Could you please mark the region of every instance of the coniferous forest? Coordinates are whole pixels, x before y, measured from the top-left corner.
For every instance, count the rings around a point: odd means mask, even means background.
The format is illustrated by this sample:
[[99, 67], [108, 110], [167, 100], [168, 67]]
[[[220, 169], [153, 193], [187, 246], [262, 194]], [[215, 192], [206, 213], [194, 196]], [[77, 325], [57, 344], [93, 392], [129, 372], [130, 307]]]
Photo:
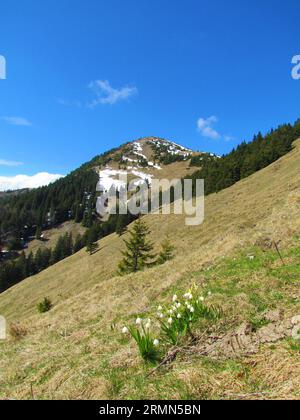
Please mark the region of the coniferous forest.
[[235, 149], [227, 155], [220, 158], [207, 156], [205, 157], [198, 156], [192, 159], [191, 164], [201, 166], [201, 169], [193, 174], [191, 178], [195, 180], [200, 179], [205, 179], [205, 193], [209, 194], [220, 191], [226, 188], [264, 168], [279, 159], [291, 150], [293, 142], [300, 137], [300, 120], [293, 125], [287, 124], [279, 127], [275, 130], [271, 130], [268, 134], [264, 136], [260, 133], [254, 136], [253, 141], [249, 143], [243, 142]]

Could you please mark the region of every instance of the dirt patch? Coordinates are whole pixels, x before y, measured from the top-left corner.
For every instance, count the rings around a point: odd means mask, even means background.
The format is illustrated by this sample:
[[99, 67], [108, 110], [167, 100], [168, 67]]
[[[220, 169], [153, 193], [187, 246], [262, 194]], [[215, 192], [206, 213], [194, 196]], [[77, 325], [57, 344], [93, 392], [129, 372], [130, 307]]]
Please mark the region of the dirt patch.
[[265, 314], [265, 319], [271, 323], [261, 328], [255, 332], [250, 323], [245, 322], [234, 330], [221, 336], [211, 335], [209, 338], [193, 347], [188, 351], [218, 359], [228, 359], [239, 358], [243, 356], [248, 356], [258, 353], [260, 345], [268, 343], [274, 343], [287, 337], [292, 337], [296, 338], [297, 331], [300, 331], [300, 316], [296, 316], [291, 319], [284, 319], [284, 315], [282, 311], [273, 311]]

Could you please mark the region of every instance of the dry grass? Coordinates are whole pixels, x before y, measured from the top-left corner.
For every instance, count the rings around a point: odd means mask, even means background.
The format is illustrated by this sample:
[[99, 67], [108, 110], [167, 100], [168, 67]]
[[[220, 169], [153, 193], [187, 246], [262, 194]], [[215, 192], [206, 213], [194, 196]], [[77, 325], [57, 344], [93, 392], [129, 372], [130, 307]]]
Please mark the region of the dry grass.
[[[155, 241], [169, 235], [176, 248], [176, 258], [165, 265], [121, 278], [114, 275], [123, 245], [121, 239], [114, 234], [98, 242], [101, 250], [89, 258], [84, 250], [40, 274], [21, 283], [0, 296], [0, 313], [12, 321], [20, 320], [31, 326], [28, 335], [16, 343], [7, 342], [0, 344], [0, 397], [31, 399], [31, 383], [36, 398], [64, 399], [77, 398], [237, 398], [299, 398], [299, 371], [297, 350], [289, 350], [289, 343], [280, 343], [273, 348], [265, 347], [255, 356], [247, 360], [218, 362], [197, 357], [181, 357], [168, 370], [164, 369], [152, 378], [144, 380], [148, 368], [141, 363], [135, 346], [120, 336], [119, 329], [127, 320], [138, 315], [154, 311], [157, 303], [163, 301], [178, 288], [182, 290], [193, 282], [213, 290], [215, 302], [222, 305], [228, 325], [235, 324], [258, 314], [266, 307], [284, 307], [289, 314], [300, 314], [300, 308], [297, 277], [298, 243], [295, 238], [300, 228], [299, 208], [300, 184], [299, 162], [300, 154], [300, 142], [297, 148], [278, 162], [255, 175], [220, 193], [206, 198], [206, 222], [200, 227], [185, 227], [183, 216], [158, 216], [150, 215], [145, 218]], [[266, 253], [252, 246], [258, 239], [267, 237], [282, 241], [281, 247], [290, 268], [285, 272], [274, 252]], [[43, 315], [36, 314], [36, 304], [45, 296], [49, 296], [55, 305], [51, 312]], [[249, 266], [247, 252], [257, 252], [257, 265]]]
[[43, 231], [44, 237], [44, 241], [34, 240], [30, 242], [27, 250], [26, 251], [27, 256], [31, 251], [35, 253], [39, 248], [53, 248], [57, 242], [58, 238], [62, 235], [68, 233], [73, 235], [74, 240], [78, 234], [83, 234], [87, 230], [83, 226], [72, 221], [64, 223], [57, 227], [52, 229]]
[[9, 327], [9, 333], [11, 338], [15, 340], [18, 340], [24, 338], [27, 334], [27, 328], [19, 323], [11, 323]]

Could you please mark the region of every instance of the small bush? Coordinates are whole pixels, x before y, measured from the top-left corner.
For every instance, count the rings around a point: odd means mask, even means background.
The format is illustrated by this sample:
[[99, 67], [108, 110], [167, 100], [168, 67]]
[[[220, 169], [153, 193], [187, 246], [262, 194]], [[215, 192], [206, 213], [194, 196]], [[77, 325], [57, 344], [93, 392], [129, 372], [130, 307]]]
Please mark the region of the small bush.
[[45, 313], [51, 310], [53, 306], [51, 301], [50, 299], [46, 297], [43, 301], [38, 304], [37, 307], [39, 313]]
[[18, 323], [13, 323], [10, 325], [9, 332], [11, 337], [16, 340], [19, 340], [23, 338], [27, 335], [27, 330], [25, 327]]

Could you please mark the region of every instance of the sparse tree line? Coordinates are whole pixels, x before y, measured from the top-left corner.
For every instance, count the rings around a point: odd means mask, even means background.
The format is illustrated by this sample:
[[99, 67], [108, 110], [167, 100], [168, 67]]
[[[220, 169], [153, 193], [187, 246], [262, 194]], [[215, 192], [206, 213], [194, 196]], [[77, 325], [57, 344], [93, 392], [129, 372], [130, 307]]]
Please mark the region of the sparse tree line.
[[35, 275], [64, 259], [78, 252], [82, 249], [86, 247], [87, 252], [91, 255], [96, 252], [98, 248], [97, 241], [106, 236], [115, 232], [121, 236], [126, 231], [128, 224], [135, 220], [137, 216], [129, 215], [111, 215], [108, 221], [103, 223], [97, 222], [82, 235], [78, 234], [74, 239], [72, 234], [67, 233], [59, 237], [54, 248], [39, 248], [35, 254], [31, 252], [26, 256], [24, 250], [16, 260], [0, 262], [0, 294], [4, 291], [28, 277]]
[[187, 158], [182, 155], [178, 154], [171, 154], [167, 145], [160, 144], [156, 144], [150, 141], [146, 143], [152, 148], [153, 154], [154, 163], [158, 163], [162, 164], [167, 165], [177, 162], [181, 162], [185, 160], [187, 160]]

